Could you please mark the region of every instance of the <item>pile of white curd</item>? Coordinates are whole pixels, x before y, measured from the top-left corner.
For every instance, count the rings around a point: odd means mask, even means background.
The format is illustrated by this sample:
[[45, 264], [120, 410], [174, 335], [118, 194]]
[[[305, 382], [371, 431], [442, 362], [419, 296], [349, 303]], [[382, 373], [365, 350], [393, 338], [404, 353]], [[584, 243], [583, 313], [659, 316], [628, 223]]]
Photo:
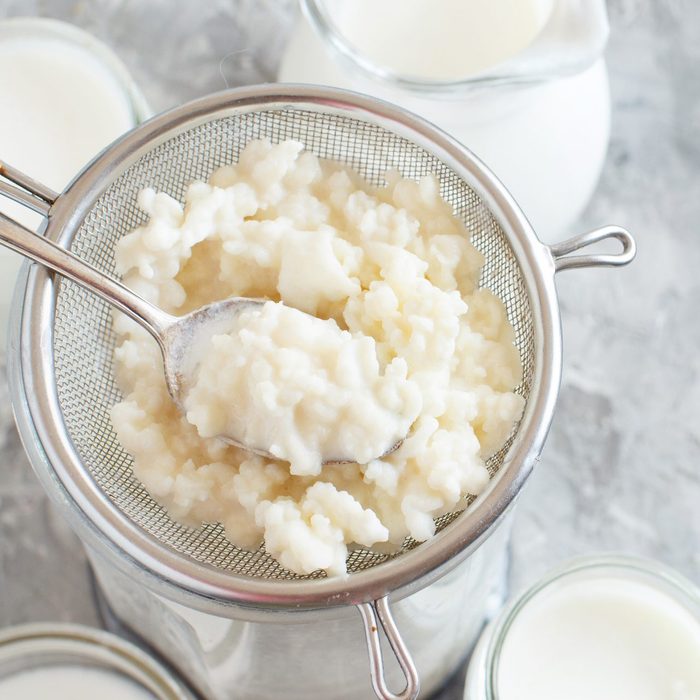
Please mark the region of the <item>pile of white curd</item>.
[[[467, 494], [478, 494], [490, 479], [484, 461], [502, 446], [521, 415], [524, 400], [513, 391], [521, 379], [521, 362], [502, 302], [488, 290], [477, 288], [483, 256], [469, 243], [469, 232], [441, 197], [436, 177], [413, 181], [389, 171], [385, 187], [375, 188], [343, 165], [319, 159], [296, 142], [252, 141], [242, 153], [238, 163], [215, 170], [208, 181], [190, 184], [183, 205], [165, 193], [143, 190], [138, 201], [149, 220], [121, 240], [116, 249], [117, 268], [128, 286], [171, 313], [181, 314], [230, 295], [264, 298], [271, 302], [244, 312], [232, 332], [215, 336], [202, 358], [182, 414], [168, 395], [158, 346], [148, 333], [121, 314], [114, 318], [119, 341], [115, 354], [117, 375], [124, 397], [111, 414], [119, 439], [134, 459], [134, 473], [175, 519], [193, 526], [220, 521], [231, 541], [244, 549], [261, 545], [288, 570], [302, 575], [318, 570], [344, 575], [349, 546], [397, 548], [408, 535], [421, 542], [435, 534], [434, 518], [457, 508]], [[272, 443], [275, 460], [230, 445], [217, 436], [225, 433], [246, 435], [246, 444]], [[322, 463], [320, 456], [334, 451], [355, 456], [353, 463]], [[398, 449], [384, 455], [392, 440], [406, 436]]]
[[236, 317], [233, 331], [210, 337], [196, 359], [194, 378], [186, 391], [185, 405], [188, 420], [197, 427], [201, 437], [234, 436], [245, 446], [254, 446], [290, 463], [290, 472], [295, 475], [318, 475], [324, 462], [352, 461], [367, 463], [387, 453], [405, 436], [421, 410], [421, 394], [418, 384], [406, 379], [407, 366], [404, 360], [395, 357], [381, 372], [373, 337], [342, 331], [334, 320], [321, 320], [278, 302], [266, 302], [262, 307], [245, 310]]

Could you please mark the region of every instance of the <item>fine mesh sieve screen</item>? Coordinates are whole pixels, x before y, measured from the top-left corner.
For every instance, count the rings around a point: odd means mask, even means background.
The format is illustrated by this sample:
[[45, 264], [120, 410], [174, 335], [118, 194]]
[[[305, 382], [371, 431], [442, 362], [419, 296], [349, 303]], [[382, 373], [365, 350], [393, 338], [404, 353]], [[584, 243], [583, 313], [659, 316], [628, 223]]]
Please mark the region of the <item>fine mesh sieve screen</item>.
[[[442, 195], [466, 224], [475, 245], [486, 256], [481, 283], [502, 298], [514, 328], [525, 376], [517, 391], [527, 400], [534, 369], [534, 335], [531, 311], [520, 268], [502, 230], [480, 199], [454, 171], [420, 146], [377, 125], [351, 117], [292, 108], [264, 110], [219, 118], [193, 127], [152, 148], [108, 187], [95, 203], [72, 240], [71, 251], [109, 275], [115, 275], [113, 252], [115, 242], [145, 220], [136, 206], [137, 192], [147, 185], [182, 200], [187, 184], [196, 179], [205, 180], [216, 167], [234, 162], [248, 141], [265, 136], [275, 143], [289, 138], [300, 141], [316, 155], [348, 164], [373, 183], [381, 185], [383, 172], [396, 167], [403, 176], [415, 179], [430, 173], [439, 177]], [[225, 538], [222, 526], [208, 525], [195, 530], [174, 522], [137, 481], [131, 471], [131, 457], [121, 448], [110, 422], [109, 410], [121, 397], [112, 373], [114, 338], [110, 306], [72, 282], [63, 279], [58, 286], [54, 332], [55, 368], [58, 396], [67, 429], [89, 474], [117, 507], [135, 523], [169, 547], [200, 562], [241, 575], [283, 580], [302, 578], [287, 571], [261, 549], [253, 552], [239, 549]], [[358, 549], [347, 559], [350, 573], [387, 561], [389, 555]], [[491, 474], [498, 470], [511, 442], [488, 461]], [[461, 510], [438, 518], [438, 530], [456, 518]], [[399, 554], [413, 547], [417, 544], [408, 538]]]

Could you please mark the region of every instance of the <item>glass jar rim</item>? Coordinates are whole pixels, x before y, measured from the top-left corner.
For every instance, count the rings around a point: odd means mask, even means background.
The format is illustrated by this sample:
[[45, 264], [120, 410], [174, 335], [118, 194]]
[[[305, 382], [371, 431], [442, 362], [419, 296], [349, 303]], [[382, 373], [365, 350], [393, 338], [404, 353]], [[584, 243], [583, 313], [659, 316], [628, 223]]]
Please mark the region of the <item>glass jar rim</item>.
[[509, 632], [519, 615], [534, 598], [551, 586], [569, 577], [575, 577], [587, 572], [598, 570], [614, 575], [635, 575], [645, 577], [649, 583], [664, 587], [666, 594], [682, 600], [692, 613], [692, 608], [700, 609], [700, 588], [687, 578], [668, 565], [650, 558], [611, 553], [583, 556], [570, 559], [548, 573], [509, 604], [497, 619], [486, 650], [484, 683], [485, 687], [485, 700], [499, 700], [498, 689], [498, 674], [502, 651]]
[[[602, 53], [606, 44], [609, 30], [605, 0], [590, 0], [577, 8], [591, 13], [587, 39], [577, 53], [571, 50], [570, 46], [563, 47], [562, 42], [557, 42], [558, 59], [552, 67], [544, 68], [542, 58], [536, 51], [527, 70], [518, 70], [513, 56], [498, 63], [491, 69], [458, 79], [436, 80], [401, 74], [378, 64], [364, 56], [341, 32], [326, 9], [324, 0], [300, 0], [302, 11], [316, 34], [325, 41], [345, 64], [361, 70], [365, 77], [379, 81], [387, 85], [419, 94], [438, 96], [452, 94], [457, 90], [461, 90], [517, 84], [523, 85], [539, 83], [547, 79], [575, 74], [592, 65]], [[540, 29], [533, 42], [544, 34], [550, 23], [551, 16]], [[522, 55], [531, 53], [530, 47], [523, 50]]]
[[302, 9], [315, 32], [330, 45], [342, 61], [359, 68], [366, 76], [396, 87], [420, 93], [441, 93], [453, 91], [455, 87], [470, 86], [493, 83], [495, 78], [475, 76], [458, 80], [447, 80], [441, 81], [405, 76], [375, 63], [367, 58], [348, 41], [339, 29], [323, 5], [323, 0], [300, 0]]
[[70, 623], [33, 623], [15, 626], [0, 630], [0, 678], [49, 667], [85, 665], [126, 678], [153, 694], [157, 700], [194, 700], [194, 694], [163, 665], [144, 650], [115, 635], [100, 629]]
[[39, 39], [54, 39], [78, 46], [94, 56], [111, 76], [124, 94], [131, 108], [134, 126], [153, 116], [153, 111], [142, 92], [124, 63], [111, 48], [97, 37], [75, 25], [58, 19], [28, 16], [6, 18], [0, 20], [0, 40], [18, 35], [30, 35]]

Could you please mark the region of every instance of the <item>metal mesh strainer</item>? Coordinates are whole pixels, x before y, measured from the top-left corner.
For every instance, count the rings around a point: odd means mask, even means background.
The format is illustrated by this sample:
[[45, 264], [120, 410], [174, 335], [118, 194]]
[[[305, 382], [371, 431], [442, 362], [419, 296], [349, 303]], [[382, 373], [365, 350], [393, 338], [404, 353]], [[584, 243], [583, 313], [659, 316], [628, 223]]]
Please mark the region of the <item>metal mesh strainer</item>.
[[234, 161], [250, 139], [266, 137], [275, 142], [293, 137], [319, 156], [344, 162], [377, 185], [390, 167], [413, 179], [431, 173], [439, 178], [442, 194], [462, 219], [486, 261], [480, 282], [502, 298], [514, 329], [525, 373], [518, 391], [528, 403], [518, 431], [488, 465], [493, 478], [490, 490], [466, 511], [448, 514], [438, 520], [439, 536], [418, 548], [409, 539], [399, 553], [391, 556], [358, 549], [348, 557], [349, 580], [299, 580], [262, 551], [240, 551], [225, 538], [220, 525], [191, 529], [175, 523], [132, 476], [129, 457], [117, 442], [108, 411], [121, 398], [112, 374], [113, 338], [110, 307], [71, 281], [56, 282], [44, 270], [33, 270], [24, 304], [21, 367], [29, 420], [61, 486], [91, 523], [90, 527], [160, 578], [204, 596], [260, 605], [293, 605], [305, 607], [366, 602], [433, 576], [467, 555], [515, 496], [541, 448], [551, 417], [560, 372], [559, 322], [553, 283], [553, 269], [583, 263], [622, 264], [629, 259], [630, 243], [617, 229], [591, 236], [621, 238], [626, 247], [624, 255], [592, 258], [563, 258], [583, 242], [575, 241], [555, 254], [540, 243], [503, 187], [471, 154], [430, 125], [385, 104], [336, 91], [278, 87], [224, 93], [177, 109], [146, 124], [111, 147], [92, 163], [60, 197], [13, 172], [13, 179], [31, 193], [28, 204], [48, 215], [47, 234], [102, 271], [114, 275], [114, 243], [144, 220], [135, 205], [137, 192], [148, 185], [181, 199], [189, 181], [207, 178], [214, 168]]
[[[384, 172], [397, 167], [405, 177], [417, 178], [433, 172], [440, 178], [443, 195], [466, 224], [486, 260], [483, 283], [503, 299], [516, 332], [516, 340], [526, 370], [519, 392], [527, 399], [534, 366], [534, 340], [532, 316], [522, 275], [503, 231], [472, 189], [451, 169], [434, 156], [403, 137], [387, 132], [385, 128], [352, 118], [309, 111], [274, 109], [219, 118], [196, 126], [160, 144], [139, 158], [98, 198], [72, 240], [70, 250], [102, 271], [115, 275], [113, 249], [117, 240], [143, 222], [143, 214], [135, 205], [138, 191], [148, 185], [182, 200], [187, 184], [196, 179], [206, 179], [215, 168], [238, 160], [239, 153], [251, 139], [266, 137], [275, 142], [291, 138], [302, 142], [317, 155], [349, 164], [374, 184], [381, 184]], [[75, 283], [64, 281], [58, 289], [54, 331], [54, 362], [58, 396], [65, 424], [88, 472], [113, 503], [138, 525], [169, 546], [201, 562], [249, 576], [282, 579], [294, 577], [263, 551], [241, 551], [225, 539], [222, 526], [209, 526], [195, 530], [176, 524], [132, 476], [129, 456], [122, 450], [110, 422], [109, 409], [121, 398], [112, 373], [111, 361], [114, 341], [111, 326], [111, 307]], [[357, 549], [349, 560], [350, 573], [385, 561], [388, 556]], [[497, 471], [507, 450], [502, 450], [489, 464], [492, 474]], [[441, 517], [440, 525], [451, 522], [453, 514]], [[85, 358], [97, 356], [97, 362], [85, 362]]]

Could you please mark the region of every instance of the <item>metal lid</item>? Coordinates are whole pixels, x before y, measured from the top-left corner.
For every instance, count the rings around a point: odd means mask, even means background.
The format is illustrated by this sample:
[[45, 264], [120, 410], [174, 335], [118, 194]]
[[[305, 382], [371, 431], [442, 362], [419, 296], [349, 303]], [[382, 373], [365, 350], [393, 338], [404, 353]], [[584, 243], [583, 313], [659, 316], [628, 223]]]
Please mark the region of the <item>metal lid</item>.
[[41, 623], [16, 626], [0, 631], [0, 690], [3, 680], [16, 675], [48, 668], [74, 668], [89, 669], [104, 673], [106, 679], [116, 676], [156, 700], [194, 700], [196, 696], [161, 663], [141, 649], [114, 635], [101, 630], [78, 625], [55, 623]]

